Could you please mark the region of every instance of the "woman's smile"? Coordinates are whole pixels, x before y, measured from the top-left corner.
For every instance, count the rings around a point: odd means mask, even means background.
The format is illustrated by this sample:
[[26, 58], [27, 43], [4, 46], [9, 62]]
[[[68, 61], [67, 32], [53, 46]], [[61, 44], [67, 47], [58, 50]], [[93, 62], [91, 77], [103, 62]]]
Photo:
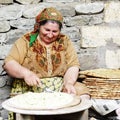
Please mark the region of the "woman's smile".
[[60, 32], [59, 25], [58, 24], [54, 22], [55, 23], [49, 22], [44, 25], [40, 26], [40, 31], [39, 32], [40, 34], [39, 35], [41, 39], [45, 44], [49, 44], [55, 41], [57, 38]]

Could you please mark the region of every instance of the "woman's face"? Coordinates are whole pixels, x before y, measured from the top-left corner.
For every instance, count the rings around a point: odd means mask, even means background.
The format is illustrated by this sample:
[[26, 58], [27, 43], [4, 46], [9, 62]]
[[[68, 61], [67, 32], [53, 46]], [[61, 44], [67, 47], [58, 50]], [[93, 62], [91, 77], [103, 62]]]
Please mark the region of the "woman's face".
[[59, 26], [60, 25], [55, 22], [48, 22], [45, 24], [40, 26], [40, 29], [39, 34], [41, 39], [45, 44], [49, 44], [55, 41], [57, 38], [60, 32]]

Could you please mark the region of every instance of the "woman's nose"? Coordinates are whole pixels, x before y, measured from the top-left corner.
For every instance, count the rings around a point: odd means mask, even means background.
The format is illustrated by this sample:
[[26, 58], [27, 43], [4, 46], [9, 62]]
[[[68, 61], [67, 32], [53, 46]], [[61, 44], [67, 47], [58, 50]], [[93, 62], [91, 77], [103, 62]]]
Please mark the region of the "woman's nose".
[[53, 33], [51, 32], [46, 35], [50, 38], [54, 37], [53, 36]]

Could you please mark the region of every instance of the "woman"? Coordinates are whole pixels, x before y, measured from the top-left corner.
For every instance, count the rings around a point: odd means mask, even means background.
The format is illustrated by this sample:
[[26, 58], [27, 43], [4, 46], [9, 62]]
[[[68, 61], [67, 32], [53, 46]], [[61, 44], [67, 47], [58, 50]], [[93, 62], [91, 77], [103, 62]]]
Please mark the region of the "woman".
[[[46, 86], [55, 91], [59, 91], [61, 90], [67, 93], [81, 95], [79, 96], [83, 99], [89, 99], [89, 94], [88, 90], [83, 84], [79, 83], [76, 82], [78, 77], [79, 67], [79, 61], [76, 53], [71, 41], [69, 39], [66, 35], [60, 33], [62, 26], [63, 18], [60, 12], [58, 11], [54, 8], [50, 7], [51, 8], [46, 8], [40, 13], [36, 16], [36, 23], [34, 27], [34, 31], [27, 33], [17, 40], [13, 46], [8, 56], [5, 58], [4, 67], [8, 74], [15, 78], [13, 85], [12, 91], [11, 93], [12, 95], [20, 93], [24, 93], [28, 91], [39, 92], [41, 92], [45, 90]], [[53, 86], [47, 85], [46, 81], [48, 81], [47, 78], [49, 78], [49, 82], [53, 82], [52, 83]]]

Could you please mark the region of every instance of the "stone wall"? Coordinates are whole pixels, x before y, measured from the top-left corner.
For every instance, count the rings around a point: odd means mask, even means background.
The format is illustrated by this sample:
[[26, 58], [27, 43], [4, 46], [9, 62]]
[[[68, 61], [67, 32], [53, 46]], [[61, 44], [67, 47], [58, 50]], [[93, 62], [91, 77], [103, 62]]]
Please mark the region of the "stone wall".
[[[62, 32], [66, 34], [70, 37], [74, 44], [80, 60], [81, 66], [81, 70], [84, 70], [98, 68], [116, 68], [116, 69], [120, 68], [120, 32], [120, 4], [119, 0], [41, 0], [4, 0], [0, 0], [0, 73], [3, 71], [2, 67], [3, 61], [5, 57], [10, 49], [14, 41], [20, 37], [24, 33], [33, 29], [33, 26], [35, 22], [34, 19], [38, 12], [44, 8], [52, 6], [55, 7], [61, 11], [64, 17], [64, 26]], [[12, 80], [4, 71], [0, 77], [0, 116], [7, 120], [7, 111], [2, 108], [1, 103], [8, 98], [9, 98], [9, 94]]]

